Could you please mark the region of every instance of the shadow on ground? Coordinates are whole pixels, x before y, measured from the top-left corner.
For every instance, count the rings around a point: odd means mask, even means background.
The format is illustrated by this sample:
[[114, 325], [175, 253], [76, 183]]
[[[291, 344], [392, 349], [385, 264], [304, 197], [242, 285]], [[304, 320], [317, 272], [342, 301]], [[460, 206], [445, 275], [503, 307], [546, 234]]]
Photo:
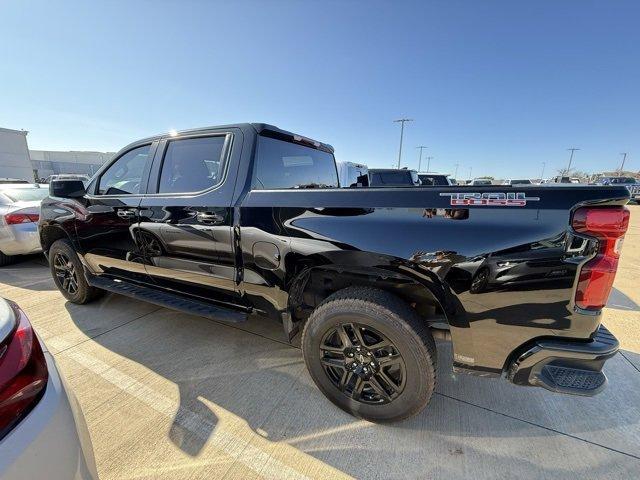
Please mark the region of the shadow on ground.
[[[281, 326], [265, 318], [252, 318], [241, 329], [202, 318], [160, 309], [144, 313], [121, 327], [96, 333], [95, 323], [110, 321], [102, 317], [115, 297], [109, 295], [96, 304], [81, 306], [66, 303], [67, 312], [79, 329], [103, 347], [142, 366], [178, 386], [179, 403], [166, 438], [188, 456], [197, 457], [217, 433], [220, 422], [212, 403], [276, 445], [286, 444], [355, 477], [397, 478], [428, 475], [458, 477], [517, 475], [525, 477], [625, 476], [630, 470], [629, 460], [638, 468], [640, 401], [640, 377], [624, 359], [615, 357], [607, 371], [612, 383], [606, 392], [595, 398], [567, 397], [532, 388], [515, 387], [502, 380], [453, 375], [451, 371], [451, 346], [439, 343], [439, 386], [428, 408], [414, 418], [392, 425], [377, 425], [354, 419], [325, 399], [306, 373], [300, 350], [282, 342]], [[154, 392], [144, 393], [147, 386], [127, 387], [124, 379], [125, 391], [156, 410], [166, 399]], [[113, 452], [118, 452], [132, 440], [114, 439]], [[129, 306], [141, 303], [126, 299]]]
[[[319, 392], [305, 371], [300, 350], [285, 343], [281, 325], [267, 319], [254, 317], [237, 328], [114, 295], [88, 305], [67, 304], [54, 290], [43, 257], [0, 269], [3, 294], [20, 302], [27, 310], [37, 330], [57, 358], [73, 390], [77, 392], [91, 428], [101, 473], [107, 478], [121, 478], [134, 473], [161, 479], [160, 473], [198, 477], [214, 464], [225, 465], [232, 459], [268, 478], [338, 478], [341, 473], [361, 478], [495, 478], [586, 477], [631, 478], [640, 466], [637, 455], [640, 450], [640, 374], [637, 354], [626, 351], [609, 361], [605, 369], [611, 383], [601, 395], [593, 398], [566, 397], [534, 388], [515, 387], [500, 379], [485, 379], [451, 374], [451, 346], [439, 342], [439, 385], [428, 408], [412, 419], [392, 425], [377, 425], [355, 419], [338, 409]], [[184, 458], [173, 456], [177, 448]]]

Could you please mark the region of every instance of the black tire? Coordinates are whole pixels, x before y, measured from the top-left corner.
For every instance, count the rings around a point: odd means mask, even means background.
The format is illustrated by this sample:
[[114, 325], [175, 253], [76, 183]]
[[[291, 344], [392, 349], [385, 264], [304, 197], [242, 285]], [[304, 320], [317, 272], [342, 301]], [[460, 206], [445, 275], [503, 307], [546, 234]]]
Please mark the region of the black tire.
[[[354, 416], [375, 422], [390, 422], [402, 420], [418, 413], [430, 402], [436, 384], [437, 370], [436, 345], [427, 325], [407, 303], [389, 292], [369, 287], [350, 287], [332, 294], [317, 307], [308, 319], [302, 334], [302, 350], [307, 369], [319, 389], [336, 405]], [[354, 371], [353, 358], [353, 345], [364, 342], [369, 360], [364, 355], [356, 354], [364, 363], [358, 361]], [[391, 347], [375, 351], [376, 346], [385, 344], [384, 336]], [[378, 394], [382, 386], [389, 399]], [[362, 371], [363, 365], [369, 367], [369, 373], [365, 375]], [[387, 360], [397, 363], [397, 367], [387, 366]], [[364, 378], [378, 380], [375, 386]], [[345, 367], [338, 366], [344, 357]], [[398, 368], [395, 374], [391, 368]], [[380, 379], [381, 368], [384, 376]]]
[[[49, 259], [50, 269], [56, 286], [67, 300], [73, 303], [80, 304], [86, 304], [96, 299], [105, 292], [88, 284], [84, 274], [84, 268], [74, 249], [69, 240], [61, 239], [53, 243], [49, 251]], [[66, 270], [62, 265], [66, 264]]]
[[0, 252], [0, 267], [8, 265], [14, 263], [15, 259], [15, 256], [5, 255], [4, 253]]

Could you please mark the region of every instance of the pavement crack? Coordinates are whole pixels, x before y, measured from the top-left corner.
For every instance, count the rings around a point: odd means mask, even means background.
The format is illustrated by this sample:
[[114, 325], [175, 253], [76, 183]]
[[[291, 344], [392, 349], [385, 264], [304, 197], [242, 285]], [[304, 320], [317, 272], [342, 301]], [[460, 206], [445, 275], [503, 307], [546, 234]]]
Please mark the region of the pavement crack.
[[479, 405], [445, 394], [438, 392], [433, 392], [437, 395], [471, 406], [482, 409], [489, 412], [514, 420], [549, 431], [558, 434], [595, 446], [639, 460], [640, 460], [640, 456], [635, 455], [598, 443], [549, 427], [501, 412]]

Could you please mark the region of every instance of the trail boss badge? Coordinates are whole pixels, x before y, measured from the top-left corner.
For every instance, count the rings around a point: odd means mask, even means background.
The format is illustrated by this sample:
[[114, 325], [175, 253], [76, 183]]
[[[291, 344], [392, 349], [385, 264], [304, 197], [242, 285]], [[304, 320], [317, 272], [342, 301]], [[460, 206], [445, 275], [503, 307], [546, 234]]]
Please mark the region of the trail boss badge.
[[506, 192], [468, 193], [440, 193], [440, 196], [450, 196], [450, 205], [455, 206], [512, 206], [521, 207], [526, 205], [528, 201], [539, 201], [540, 197], [526, 197], [526, 193], [522, 192]]

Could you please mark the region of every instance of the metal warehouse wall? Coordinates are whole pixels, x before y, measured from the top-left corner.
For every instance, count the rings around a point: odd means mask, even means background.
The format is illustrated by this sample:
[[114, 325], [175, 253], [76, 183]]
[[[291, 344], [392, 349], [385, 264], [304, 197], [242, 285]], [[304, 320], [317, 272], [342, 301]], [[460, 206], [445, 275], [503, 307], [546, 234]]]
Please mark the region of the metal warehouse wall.
[[55, 174], [67, 173], [86, 174], [90, 176], [98, 170], [103, 163], [111, 159], [115, 153], [111, 152], [69, 151], [57, 151], [31, 150], [30, 155], [33, 168], [37, 172], [38, 178], [45, 179], [49, 176]]
[[34, 174], [31, 163], [26, 137], [28, 132], [26, 131], [0, 128], [0, 177], [7, 178], [13, 178], [34, 181]]

